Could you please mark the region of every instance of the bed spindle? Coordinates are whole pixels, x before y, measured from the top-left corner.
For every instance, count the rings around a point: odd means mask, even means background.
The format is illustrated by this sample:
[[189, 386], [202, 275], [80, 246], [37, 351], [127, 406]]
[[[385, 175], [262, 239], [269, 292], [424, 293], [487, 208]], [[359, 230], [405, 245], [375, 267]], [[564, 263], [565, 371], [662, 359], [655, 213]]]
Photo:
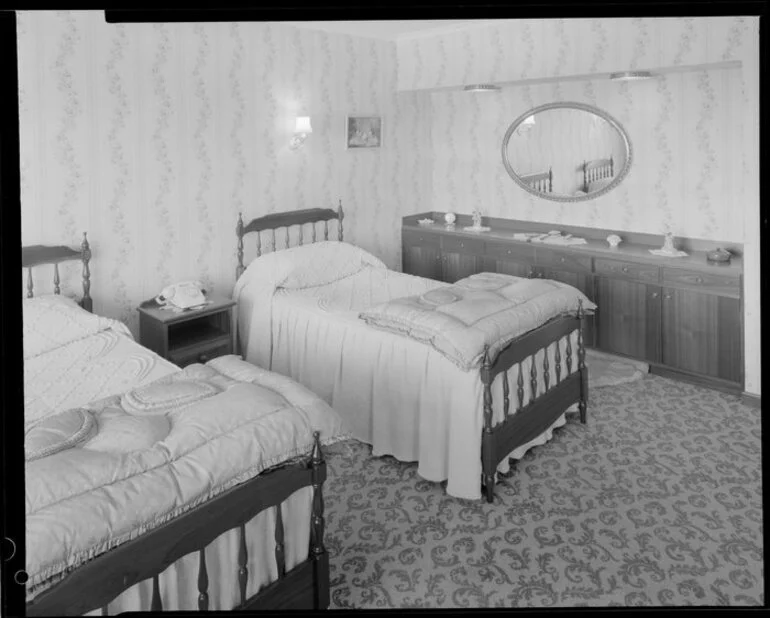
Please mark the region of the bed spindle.
[[549, 372], [548, 349], [548, 344], [544, 349], [543, 369], [544, 375], [543, 373], [545, 390], [546, 392], [549, 388]]
[[530, 401], [534, 400], [537, 396], [537, 372], [536, 357], [536, 353], [532, 355], [531, 364], [530, 378], [531, 392], [531, 397]]
[[509, 388], [508, 375], [507, 371], [503, 371], [503, 392], [504, 414], [504, 418], [507, 418], [509, 414], [510, 406]]
[[488, 503], [492, 503], [494, 495], [494, 483], [495, 463], [492, 459], [493, 449], [492, 438], [493, 440], [493, 429], [491, 384], [493, 380], [493, 376], [491, 373], [491, 361], [489, 355], [489, 345], [484, 348], [481, 371], [483, 386], [483, 404], [484, 426], [482, 438], [483, 447], [482, 450], [482, 475], [484, 490]]
[[561, 364], [561, 359], [559, 341], [555, 341], [555, 364], [556, 382], [557, 386], [560, 382]]
[[244, 270], [243, 261], [244, 250], [243, 237], [243, 224], [242, 213], [239, 212], [236, 228], [236, 233], [238, 237], [237, 248], [237, 253], [238, 265], [236, 269], [236, 280], [240, 277]]
[[517, 382], [517, 394], [519, 405], [519, 409], [523, 408], [524, 404], [523, 374], [523, 363], [519, 361], [518, 368], [519, 368]]
[[238, 576], [240, 593], [241, 605], [245, 604], [246, 598], [246, 587], [248, 576], [248, 570], [247, 563], [248, 557], [246, 541], [245, 523], [242, 523], [239, 528], [240, 536], [240, 544], [238, 560], [239, 565]]
[[275, 228], [271, 229], [272, 243], [272, 251], [275, 252], [276, 250], [276, 239]]
[[300, 224], [299, 227], [299, 245], [302, 245], [303, 243], [303, 224]]
[[571, 339], [571, 335], [568, 335], [566, 339], [566, 356], [567, 376], [572, 372], [572, 352]]
[[151, 604], [151, 612], [162, 612], [162, 605], [159, 588], [159, 575], [155, 574], [152, 578], [153, 584]]
[[54, 294], [59, 295], [60, 293], [60, 278], [59, 274], [58, 263], [54, 263], [54, 276], [53, 280], [54, 284]]
[[312, 238], [312, 243], [315, 243], [316, 241], [316, 229], [315, 222], [312, 222], [311, 224]]
[[33, 288], [32, 269], [28, 267], [27, 272], [27, 298], [33, 298]]
[[91, 256], [90, 246], [87, 239], [87, 233], [83, 232], [83, 240], [81, 244], [81, 259], [83, 264], [82, 275], [83, 297], [81, 301], [81, 306], [86, 310], [90, 312], [92, 311], [93, 302], [90, 293], [90, 272], [89, 263]]
[[275, 551], [275, 556], [279, 579], [284, 577], [286, 572], [285, 565], [284, 534], [284, 529], [282, 519], [282, 510], [280, 504], [275, 507], [276, 516], [275, 525], [275, 540], [276, 544]]
[[199, 551], [199, 564], [198, 587], [199, 592], [198, 599], [198, 607], [199, 611], [207, 611], [209, 606], [209, 596], [207, 591], [209, 583], [205, 558], [205, 551], [203, 547]]
[[326, 220], [324, 220], [324, 240], [328, 240], [328, 221]]
[[261, 232], [257, 230], [256, 235], [256, 245], [257, 257], [261, 257]]
[[579, 321], [578, 334], [578, 368], [581, 374], [581, 394], [578, 405], [581, 423], [585, 424], [587, 420], [587, 372], [585, 362], [585, 349], [583, 335], [584, 312], [582, 299], [578, 299], [578, 305], [577, 316]]
[[313, 503], [312, 508], [313, 514], [310, 541], [312, 555], [317, 558], [326, 551], [323, 544], [324, 524], [324, 506], [321, 482], [318, 476], [320, 467], [324, 460], [320, 443], [320, 432], [316, 431], [313, 433], [314, 439], [314, 443], [311, 462], [313, 480], [312, 484], [313, 490]]
[[337, 212], [338, 214], [338, 239], [341, 243], [343, 240], [343, 218], [344, 216], [342, 206], [341, 199], [339, 199]]
[[285, 226], [285, 248], [289, 248], [290, 243], [289, 226]]

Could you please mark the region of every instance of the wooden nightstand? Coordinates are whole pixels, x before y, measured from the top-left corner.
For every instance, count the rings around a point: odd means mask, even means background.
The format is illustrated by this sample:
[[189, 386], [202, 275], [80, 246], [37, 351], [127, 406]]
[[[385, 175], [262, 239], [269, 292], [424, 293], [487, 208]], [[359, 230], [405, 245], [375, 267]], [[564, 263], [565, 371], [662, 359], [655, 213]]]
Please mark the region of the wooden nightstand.
[[160, 309], [154, 301], [148, 301], [139, 306], [140, 322], [140, 343], [175, 364], [181, 367], [194, 363], [204, 363], [216, 357], [234, 353], [234, 334], [232, 308], [236, 303], [232, 299], [213, 295], [208, 298], [212, 302], [203, 308], [176, 313], [172, 311]]

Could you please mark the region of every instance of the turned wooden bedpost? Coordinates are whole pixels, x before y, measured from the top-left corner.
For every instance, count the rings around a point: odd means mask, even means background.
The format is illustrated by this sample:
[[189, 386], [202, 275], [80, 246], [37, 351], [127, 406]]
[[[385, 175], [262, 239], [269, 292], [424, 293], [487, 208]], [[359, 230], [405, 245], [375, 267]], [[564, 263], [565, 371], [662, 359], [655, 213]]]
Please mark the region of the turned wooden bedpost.
[[310, 463], [313, 493], [311, 530], [310, 537], [310, 553], [314, 568], [315, 609], [327, 609], [329, 604], [328, 567], [328, 557], [323, 543], [324, 529], [324, 506], [322, 488], [322, 484], [325, 477], [325, 464], [320, 439], [320, 431], [313, 432], [314, 442]]
[[338, 215], [338, 235], [339, 241], [343, 241], [343, 220], [344, 216], [342, 204], [339, 198], [339, 203], [337, 211]]
[[237, 248], [237, 254], [238, 264], [236, 270], [236, 282], [240, 277], [244, 271], [243, 260], [244, 249], [243, 240], [244, 228], [243, 224], [242, 213], [239, 213], [236, 229], [236, 233], [238, 237]]
[[484, 425], [482, 436], [482, 469], [484, 492], [488, 503], [492, 503], [494, 496], [494, 477], [496, 465], [492, 428], [493, 418], [491, 386], [494, 377], [491, 373], [491, 361], [489, 357], [489, 345], [484, 348], [481, 371], [481, 378], [483, 385], [483, 403]]
[[89, 263], [91, 256], [90, 246], [87, 239], [87, 233], [83, 232], [83, 240], [81, 244], [81, 258], [83, 266], [82, 273], [83, 297], [80, 305], [86, 310], [91, 312], [93, 303], [90, 293], [90, 272]]
[[585, 313], [583, 307], [582, 299], [579, 299], [578, 304], [577, 316], [579, 321], [578, 336], [578, 368], [580, 372], [581, 389], [580, 390], [580, 398], [578, 404], [581, 422], [586, 424], [587, 418], [588, 380], [588, 374], [585, 362], [585, 349], [583, 333]]

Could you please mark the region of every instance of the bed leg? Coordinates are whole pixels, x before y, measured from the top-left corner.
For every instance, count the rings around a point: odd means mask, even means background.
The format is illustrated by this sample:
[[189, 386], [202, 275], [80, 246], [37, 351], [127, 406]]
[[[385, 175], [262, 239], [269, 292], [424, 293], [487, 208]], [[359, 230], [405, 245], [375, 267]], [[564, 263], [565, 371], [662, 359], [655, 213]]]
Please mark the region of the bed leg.
[[578, 336], [578, 369], [580, 373], [580, 397], [578, 405], [581, 423], [585, 424], [587, 421], [588, 380], [588, 372], [585, 363], [585, 345], [583, 335], [585, 316], [583, 308], [582, 300], [579, 300], [577, 316], [579, 321]]
[[328, 557], [323, 543], [324, 527], [324, 506], [322, 490], [322, 484], [325, 478], [326, 469], [320, 442], [320, 432], [316, 431], [314, 435], [314, 444], [310, 464], [312, 471], [312, 482], [313, 492], [312, 517], [310, 543], [310, 554], [313, 561], [315, 609], [327, 609], [329, 605], [329, 570]]
[[496, 466], [492, 424], [492, 406], [491, 383], [494, 377], [491, 373], [491, 362], [489, 356], [489, 349], [486, 345], [482, 362], [481, 377], [483, 385], [483, 402], [484, 424], [482, 439], [482, 472], [485, 496], [488, 503], [492, 503], [494, 498], [494, 477]]

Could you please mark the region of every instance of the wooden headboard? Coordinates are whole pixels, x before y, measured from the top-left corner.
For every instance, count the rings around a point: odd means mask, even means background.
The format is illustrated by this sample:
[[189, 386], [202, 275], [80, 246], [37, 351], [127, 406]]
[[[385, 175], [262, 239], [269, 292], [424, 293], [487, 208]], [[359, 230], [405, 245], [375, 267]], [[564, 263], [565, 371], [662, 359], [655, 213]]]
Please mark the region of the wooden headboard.
[[344, 215], [340, 199], [337, 210], [316, 208], [268, 214], [251, 220], [247, 225], [243, 224], [242, 214], [239, 214], [236, 232], [238, 239], [238, 264], [236, 270], [236, 281], [245, 269], [243, 262], [244, 249], [243, 236], [249, 233], [256, 232], [256, 244], [257, 256], [262, 255], [262, 248], [260, 232], [270, 230], [272, 238], [272, 251], [277, 251], [275, 229], [285, 227], [285, 248], [289, 248], [289, 227], [299, 225], [299, 245], [303, 244], [304, 237], [302, 225], [311, 223], [311, 242], [316, 242], [316, 222], [324, 222], [324, 240], [328, 240], [328, 222], [337, 218], [338, 240], [343, 241], [343, 227], [342, 223]]
[[584, 161], [582, 166], [583, 172], [583, 190], [588, 194], [590, 183], [594, 181], [614, 177], [614, 162], [612, 156], [607, 159], [598, 159], [590, 161]]
[[57, 246], [35, 245], [22, 247], [22, 268], [27, 268], [27, 298], [33, 298], [33, 291], [32, 268], [39, 265], [53, 264], [54, 268], [53, 280], [54, 286], [54, 294], [61, 294], [58, 264], [65, 261], [80, 260], [83, 265], [82, 276], [83, 296], [79, 303], [81, 307], [90, 312], [92, 311], [92, 299], [90, 295], [90, 273], [89, 264], [91, 257], [90, 246], [87, 239], [87, 235], [84, 231], [83, 240], [79, 250], [64, 246]]
[[553, 177], [551, 168], [546, 172], [526, 175], [521, 177], [522, 181], [527, 184], [536, 191], [547, 193], [552, 193], [552, 181]]

